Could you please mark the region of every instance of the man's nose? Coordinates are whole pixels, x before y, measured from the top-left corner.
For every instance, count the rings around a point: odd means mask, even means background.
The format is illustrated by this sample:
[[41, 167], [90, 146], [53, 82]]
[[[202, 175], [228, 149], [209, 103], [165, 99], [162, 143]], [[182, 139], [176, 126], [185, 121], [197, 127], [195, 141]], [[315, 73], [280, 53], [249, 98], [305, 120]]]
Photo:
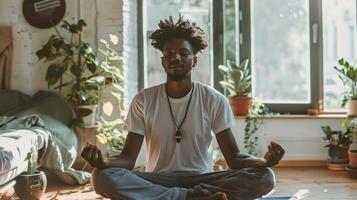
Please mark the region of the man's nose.
[[181, 60], [181, 55], [179, 53], [175, 53], [172, 59], [175, 60]]

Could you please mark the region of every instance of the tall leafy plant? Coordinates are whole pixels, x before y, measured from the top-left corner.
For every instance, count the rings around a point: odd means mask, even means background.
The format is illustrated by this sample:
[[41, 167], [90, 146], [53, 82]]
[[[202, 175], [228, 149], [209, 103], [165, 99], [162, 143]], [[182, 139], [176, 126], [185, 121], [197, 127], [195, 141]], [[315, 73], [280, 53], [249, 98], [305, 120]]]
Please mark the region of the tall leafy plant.
[[342, 106], [346, 106], [344, 105], [350, 100], [357, 100], [357, 67], [353, 65], [341, 58], [338, 62], [340, 66], [339, 67], [335, 66], [334, 67], [335, 70], [339, 73], [339, 77], [342, 81], [344, 85], [345, 89], [344, 98], [343, 96]]
[[[90, 44], [82, 40], [82, 33], [87, 25], [82, 18], [76, 23], [71, 24], [64, 20], [61, 28], [67, 32], [63, 35], [55, 26], [56, 34], [51, 35], [47, 42], [36, 54], [39, 59], [49, 63], [46, 74], [46, 80], [48, 84], [48, 88], [52, 88], [64, 93], [69, 102], [73, 105], [75, 116], [74, 124], [83, 125], [81, 118], [89, 115], [92, 111], [86, 108], [82, 108], [79, 106], [88, 105], [93, 105], [98, 104], [102, 96], [103, 89], [109, 85], [114, 84], [113, 94], [117, 96], [124, 92], [119, 83], [123, 80], [123, 71], [121, 62], [121, 58], [117, 52], [109, 46], [105, 40], [100, 40], [105, 47], [97, 49], [104, 56], [104, 61], [100, 62], [96, 54]], [[120, 61], [114, 65], [115, 59]], [[69, 36], [68, 38], [63, 36]]]

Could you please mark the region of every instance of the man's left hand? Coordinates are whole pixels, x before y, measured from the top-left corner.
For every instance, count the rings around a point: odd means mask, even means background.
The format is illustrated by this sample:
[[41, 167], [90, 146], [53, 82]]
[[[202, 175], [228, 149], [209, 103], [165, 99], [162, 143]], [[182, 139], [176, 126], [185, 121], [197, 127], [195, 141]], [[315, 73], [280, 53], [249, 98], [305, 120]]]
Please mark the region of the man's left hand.
[[282, 158], [285, 152], [285, 151], [279, 144], [275, 142], [271, 142], [269, 146], [268, 147], [268, 151], [265, 155], [264, 158], [266, 161], [266, 166], [269, 167], [273, 166], [279, 163], [279, 162]]

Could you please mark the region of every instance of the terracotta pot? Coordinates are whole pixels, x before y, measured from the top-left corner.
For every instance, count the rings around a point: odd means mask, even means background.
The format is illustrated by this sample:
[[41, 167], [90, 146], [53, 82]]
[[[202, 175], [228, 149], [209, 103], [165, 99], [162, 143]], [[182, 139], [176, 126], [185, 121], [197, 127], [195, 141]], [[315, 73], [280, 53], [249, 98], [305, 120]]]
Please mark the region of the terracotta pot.
[[17, 195], [20, 199], [33, 200], [40, 200], [42, 197], [46, 189], [47, 185], [47, 179], [45, 174], [41, 171], [36, 171], [35, 174], [27, 174], [23, 173], [21, 174], [16, 178], [15, 191]]
[[232, 110], [234, 114], [234, 115], [239, 116], [245, 116], [247, 115], [249, 111], [249, 107], [251, 99], [250, 97], [246, 96], [232, 96], [234, 97], [229, 97], [229, 102], [231, 106]]
[[349, 100], [348, 106], [349, 104], [348, 115], [351, 116], [357, 116], [357, 100]]
[[333, 146], [329, 148], [329, 162], [332, 163], [348, 163], [348, 152], [349, 146]]
[[349, 161], [349, 166], [352, 168], [357, 169], [357, 151], [355, 150], [350, 150], [348, 151]]

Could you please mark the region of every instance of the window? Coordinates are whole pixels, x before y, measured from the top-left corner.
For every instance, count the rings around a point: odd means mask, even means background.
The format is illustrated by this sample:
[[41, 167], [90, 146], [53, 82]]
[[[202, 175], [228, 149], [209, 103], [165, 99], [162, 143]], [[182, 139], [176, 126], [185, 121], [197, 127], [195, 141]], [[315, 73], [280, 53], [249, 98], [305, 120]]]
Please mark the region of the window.
[[209, 47], [202, 52], [197, 54], [198, 58], [198, 63], [195, 70], [192, 71], [193, 80], [197, 80], [209, 85], [213, 85], [213, 70], [210, 53], [212, 49], [212, 45], [210, 45], [211, 25], [211, 8], [210, 0], [168, 0], [162, 1], [152, 0], [144, 1], [144, 15], [143, 15], [145, 51], [144, 53], [146, 58], [144, 62], [145, 87], [153, 86], [166, 80], [166, 76], [161, 64], [161, 52], [153, 48], [149, 37], [153, 31], [157, 29], [159, 21], [170, 16], [172, 16], [176, 22], [177, 20], [179, 12], [191, 20], [197, 23], [205, 32]]
[[145, 58], [142, 64], [144, 71], [146, 86], [152, 85], [164, 81], [165, 76], [160, 63], [161, 53], [152, 48], [147, 37], [157, 26], [159, 20], [168, 16], [182, 13], [198, 23], [206, 32], [207, 39], [209, 43], [209, 49], [199, 56], [201, 63], [198, 71], [193, 73], [193, 78], [214, 86], [217, 90], [221, 90], [218, 81], [222, 79], [217, 71], [217, 65], [224, 63], [227, 59], [240, 62], [249, 57], [253, 80], [252, 95], [265, 103], [274, 112], [297, 114], [304, 114], [309, 107], [322, 108], [327, 112], [342, 112], [346, 110], [340, 107], [344, 89], [342, 83], [333, 67], [337, 65], [337, 61], [342, 57], [353, 63], [357, 57], [356, 0], [249, 0], [169, 0], [165, 1], [143, 0], [143, 25]]
[[340, 107], [344, 90], [342, 83], [333, 67], [337, 65], [337, 61], [342, 57], [353, 63], [356, 58], [356, 0], [350, 0], [345, 1], [329, 0], [318, 1], [312, 0], [252, 0], [250, 1], [240, 1], [240, 20], [239, 24], [241, 37], [240, 52], [240, 61], [246, 58], [250, 58], [253, 71], [253, 96], [261, 100], [269, 106], [271, 110], [283, 113], [306, 113], [306, 109], [312, 107], [322, 107], [325, 112], [346, 111]]
[[254, 82], [253, 87], [253, 96], [261, 100], [266, 103], [310, 103], [310, 81], [309, 24], [309, 5], [308, 0], [296, 0], [292, 1], [282, 0], [252, 0], [251, 3], [251, 62], [253, 69], [252, 77]]
[[322, 0], [323, 12], [323, 59], [324, 91], [324, 107], [326, 111], [339, 111], [344, 110], [341, 106], [344, 89], [342, 82], [338, 77], [333, 67], [339, 64], [336, 62], [342, 57], [352, 63], [356, 60], [356, 21], [356, 0], [350, 0], [338, 1], [334, 0]]
[[236, 62], [239, 60], [239, 40], [238, 36], [239, 30], [239, 26], [236, 26], [237, 22], [239, 21], [237, 13], [238, 9], [238, 5], [235, 0], [226, 0], [224, 1], [225, 5], [225, 13], [224, 11], [225, 17], [224, 35], [225, 55], [225, 59], [228, 60]]

